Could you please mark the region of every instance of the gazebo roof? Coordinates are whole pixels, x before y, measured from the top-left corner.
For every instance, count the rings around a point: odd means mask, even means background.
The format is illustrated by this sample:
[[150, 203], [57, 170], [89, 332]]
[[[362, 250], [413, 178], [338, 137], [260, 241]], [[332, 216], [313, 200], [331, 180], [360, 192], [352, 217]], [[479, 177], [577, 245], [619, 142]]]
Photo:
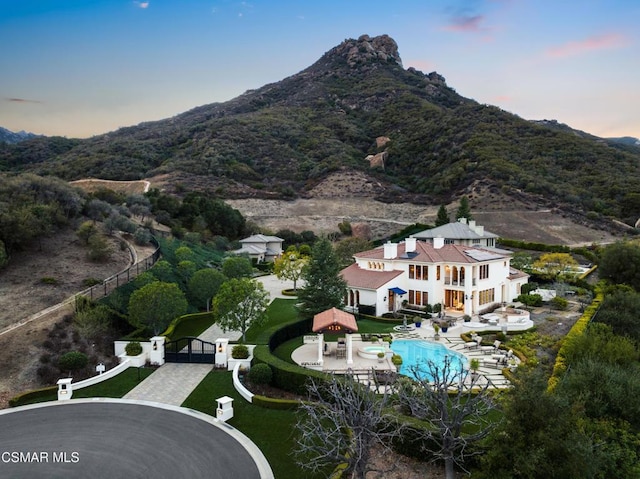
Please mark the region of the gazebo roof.
[[354, 332], [358, 330], [356, 320], [354, 315], [338, 309], [335, 307], [315, 315], [313, 321], [312, 332], [319, 332], [328, 331], [337, 332], [341, 331]]

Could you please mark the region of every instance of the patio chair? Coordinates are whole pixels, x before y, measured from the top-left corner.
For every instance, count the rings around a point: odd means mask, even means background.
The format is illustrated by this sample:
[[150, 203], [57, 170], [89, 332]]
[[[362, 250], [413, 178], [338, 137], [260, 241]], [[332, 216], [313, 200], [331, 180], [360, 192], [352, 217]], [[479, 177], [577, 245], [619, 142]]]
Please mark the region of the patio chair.
[[496, 367], [497, 366], [507, 366], [508, 362], [513, 356], [513, 350], [510, 350], [504, 354], [493, 354], [491, 358], [491, 362], [495, 362]]
[[477, 349], [480, 345], [482, 340], [481, 336], [477, 335], [473, 335], [471, 341], [465, 343], [463, 346], [466, 349]]
[[485, 354], [493, 354], [498, 352], [501, 342], [500, 340], [496, 340], [492, 346], [481, 346], [480, 348], [484, 355]]

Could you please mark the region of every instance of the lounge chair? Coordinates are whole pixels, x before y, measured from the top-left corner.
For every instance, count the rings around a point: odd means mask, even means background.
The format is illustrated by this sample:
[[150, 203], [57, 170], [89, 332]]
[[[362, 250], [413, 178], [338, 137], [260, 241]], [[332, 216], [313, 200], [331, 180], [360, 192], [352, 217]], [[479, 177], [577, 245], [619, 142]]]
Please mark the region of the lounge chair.
[[496, 367], [497, 366], [507, 366], [508, 362], [513, 356], [513, 352], [514, 351], [510, 350], [505, 354], [493, 354], [491, 358], [491, 363], [495, 362]]
[[480, 345], [482, 340], [481, 336], [477, 335], [473, 335], [471, 341], [466, 342], [463, 346], [466, 349], [477, 349]]
[[498, 352], [501, 342], [500, 340], [496, 340], [492, 346], [481, 346], [480, 348], [484, 355], [485, 354], [494, 354]]

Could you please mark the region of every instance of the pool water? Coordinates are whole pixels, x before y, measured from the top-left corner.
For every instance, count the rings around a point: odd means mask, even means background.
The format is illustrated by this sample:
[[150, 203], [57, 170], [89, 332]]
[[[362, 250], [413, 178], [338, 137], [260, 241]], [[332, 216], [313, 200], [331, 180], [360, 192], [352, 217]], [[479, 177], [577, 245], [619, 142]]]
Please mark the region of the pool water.
[[451, 357], [451, 367], [457, 369], [462, 372], [467, 366], [467, 360], [465, 356], [449, 349], [443, 345], [435, 342], [420, 340], [394, 340], [391, 345], [391, 350], [402, 357], [403, 363], [399, 371], [402, 374], [412, 377], [415, 377], [411, 369], [417, 366], [420, 370], [418, 374], [422, 377], [427, 376], [428, 368], [427, 364], [431, 361], [437, 365], [442, 365], [447, 357]]

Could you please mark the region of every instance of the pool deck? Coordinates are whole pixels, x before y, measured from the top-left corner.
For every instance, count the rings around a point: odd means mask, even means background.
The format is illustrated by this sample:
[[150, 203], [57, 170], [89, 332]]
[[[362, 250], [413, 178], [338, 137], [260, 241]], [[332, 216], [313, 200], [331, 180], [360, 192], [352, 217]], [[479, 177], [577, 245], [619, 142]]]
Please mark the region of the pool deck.
[[[490, 382], [492, 388], [502, 388], [509, 387], [510, 383], [502, 373], [502, 367], [495, 364], [491, 352], [484, 351], [479, 348], [473, 349], [463, 347], [465, 343], [460, 336], [463, 332], [463, 323], [459, 322], [454, 326], [450, 327], [446, 333], [440, 332], [440, 339], [435, 341], [433, 328], [429, 325], [404, 332], [395, 332], [391, 334], [394, 340], [399, 339], [419, 339], [437, 342], [465, 356], [469, 359], [477, 358], [480, 362], [478, 386]], [[376, 359], [366, 359], [358, 355], [358, 349], [362, 347], [376, 345], [378, 342], [368, 341], [362, 341], [361, 334], [352, 334], [353, 344], [352, 364], [347, 364], [347, 360], [342, 358], [336, 358], [336, 343], [330, 343], [330, 354], [323, 356], [322, 371], [343, 374], [349, 371], [358, 372], [374, 370], [379, 371], [396, 371], [396, 367], [391, 362], [389, 356], [381, 362]], [[306, 344], [293, 351], [292, 358], [297, 364], [312, 363], [318, 361], [318, 344]], [[482, 346], [489, 346], [488, 342]]]

